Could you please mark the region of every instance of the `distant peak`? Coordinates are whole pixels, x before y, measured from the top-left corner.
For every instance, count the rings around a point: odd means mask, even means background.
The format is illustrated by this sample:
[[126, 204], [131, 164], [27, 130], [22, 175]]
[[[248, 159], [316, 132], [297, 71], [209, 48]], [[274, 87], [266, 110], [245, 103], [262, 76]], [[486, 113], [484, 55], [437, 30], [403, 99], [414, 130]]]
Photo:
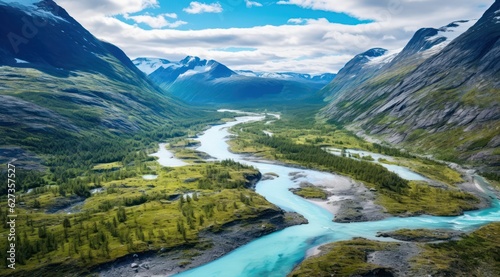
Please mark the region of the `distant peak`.
[[159, 58], [144, 57], [141, 57], [137, 58], [132, 61], [136, 67], [137, 67], [143, 72], [148, 75], [160, 68], [167, 68], [173, 65], [173, 63], [168, 60]]
[[188, 56], [179, 62], [182, 64], [189, 64], [194, 63], [198, 63], [202, 60], [198, 57], [194, 56]]
[[361, 54], [362, 56], [371, 57], [379, 57], [385, 55], [388, 51], [387, 49], [379, 48], [374, 48], [370, 49]]

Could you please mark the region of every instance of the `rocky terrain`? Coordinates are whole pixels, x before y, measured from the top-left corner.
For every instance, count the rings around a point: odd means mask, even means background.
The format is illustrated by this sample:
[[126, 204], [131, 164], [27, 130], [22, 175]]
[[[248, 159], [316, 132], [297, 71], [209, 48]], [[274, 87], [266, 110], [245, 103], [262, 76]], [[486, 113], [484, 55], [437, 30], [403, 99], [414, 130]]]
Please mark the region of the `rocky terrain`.
[[[500, 2], [496, 1], [477, 22], [458, 21], [438, 29], [427, 28], [419, 30], [401, 52], [394, 54], [387, 53], [382, 49], [373, 49], [357, 56], [341, 70], [335, 80], [321, 92], [330, 102], [322, 112], [322, 116], [363, 131], [370, 135], [379, 136], [391, 143], [402, 143], [418, 149], [429, 150], [445, 158], [485, 164], [492, 170], [500, 163], [500, 156], [493, 150], [499, 146], [500, 138], [498, 134], [500, 111], [499, 95], [500, 87], [500, 49], [497, 13], [500, 8]], [[454, 29], [469, 23], [474, 23], [469, 29], [457, 37], [446, 38]]]

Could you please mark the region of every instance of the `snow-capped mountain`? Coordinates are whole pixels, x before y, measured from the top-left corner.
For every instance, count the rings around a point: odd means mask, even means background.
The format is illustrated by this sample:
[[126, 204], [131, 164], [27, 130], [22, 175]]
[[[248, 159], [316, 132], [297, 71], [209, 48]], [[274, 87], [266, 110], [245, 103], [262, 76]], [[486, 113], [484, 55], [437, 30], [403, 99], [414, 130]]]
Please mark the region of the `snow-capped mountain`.
[[400, 66], [402, 61], [406, 60], [412, 64], [414, 59], [424, 60], [440, 51], [455, 39], [466, 31], [478, 21], [476, 20], [458, 20], [460, 21], [455, 21], [447, 25], [440, 28], [423, 28], [418, 30], [406, 46], [398, 54], [391, 62]]
[[138, 68], [153, 79], [163, 83], [172, 83], [178, 79], [196, 76], [197, 78], [208, 79], [212, 79], [228, 77], [237, 74], [225, 66], [213, 60], [200, 59], [199, 57], [188, 56], [178, 62], [172, 62], [166, 59], [152, 58], [138, 58], [132, 61]]
[[148, 75], [155, 71], [159, 68], [161, 67], [165, 68], [168, 67], [173, 66], [176, 64], [169, 61], [170, 60], [155, 58], [138, 58], [133, 60], [133, 62], [136, 67], [147, 75]]
[[332, 80], [335, 74], [325, 74], [314, 76], [308, 74], [290, 73], [257, 73], [250, 71], [233, 71], [226, 66], [214, 60], [207, 60], [192, 56], [188, 56], [178, 62], [172, 62], [164, 59], [150, 58], [138, 58], [133, 61], [138, 68], [149, 76], [152, 81], [174, 95], [190, 103], [229, 103], [237, 101], [270, 100], [277, 101], [281, 97], [283, 101], [307, 98], [313, 96], [315, 92]]
[[433, 55], [439, 52], [455, 39], [466, 31], [478, 21], [476, 20], [458, 20], [440, 28], [423, 28], [418, 30], [404, 48], [388, 50], [381, 48], [373, 48], [357, 55], [346, 64], [339, 72], [333, 81], [326, 86], [320, 93], [328, 99], [336, 98], [340, 95], [336, 94], [340, 91], [347, 91], [362, 83], [383, 71], [400, 70], [403, 68], [411, 68], [417, 66]]

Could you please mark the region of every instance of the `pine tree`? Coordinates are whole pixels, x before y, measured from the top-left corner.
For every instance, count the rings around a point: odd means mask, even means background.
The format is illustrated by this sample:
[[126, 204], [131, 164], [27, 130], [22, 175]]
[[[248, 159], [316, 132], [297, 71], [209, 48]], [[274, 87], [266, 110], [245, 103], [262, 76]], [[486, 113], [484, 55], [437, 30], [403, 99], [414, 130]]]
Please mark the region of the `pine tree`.
[[63, 227], [66, 228], [71, 228], [71, 224], [68, 218], [64, 218], [63, 223]]

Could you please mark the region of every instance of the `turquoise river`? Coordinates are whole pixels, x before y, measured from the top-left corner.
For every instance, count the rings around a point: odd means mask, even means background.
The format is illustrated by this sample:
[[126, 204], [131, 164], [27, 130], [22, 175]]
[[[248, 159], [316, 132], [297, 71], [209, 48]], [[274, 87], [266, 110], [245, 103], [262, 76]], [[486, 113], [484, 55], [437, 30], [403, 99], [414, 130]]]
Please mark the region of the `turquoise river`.
[[[470, 231], [490, 222], [500, 221], [500, 204], [496, 199], [491, 207], [486, 209], [468, 212], [461, 216], [449, 217], [423, 216], [403, 218], [393, 217], [378, 221], [354, 223], [334, 223], [332, 214], [322, 208], [291, 193], [289, 189], [298, 185], [289, 178], [289, 173], [296, 172], [296, 168], [262, 162], [249, 162], [241, 155], [231, 153], [226, 142], [230, 134], [228, 129], [237, 124], [264, 119], [261, 115], [239, 116], [235, 121], [212, 127], [197, 139], [202, 143], [197, 150], [205, 152], [218, 160], [230, 159], [256, 167], [261, 173], [272, 172], [277, 173], [280, 177], [273, 180], [262, 181], [257, 184], [256, 192], [262, 195], [269, 201], [287, 211], [294, 211], [304, 216], [310, 222], [306, 225], [294, 226], [259, 238], [247, 244], [208, 264], [174, 275], [178, 277], [253, 277], [258, 276], [275, 277], [283, 277], [292, 271], [295, 266], [305, 258], [307, 251], [321, 244], [358, 237], [381, 240], [391, 240], [376, 237], [377, 232], [394, 230], [400, 228], [440, 228], [466, 231]], [[307, 174], [308, 181], [314, 184], [315, 178], [324, 178], [328, 173], [311, 170], [299, 170]], [[487, 186], [482, 178], [478, 176], [476, 180], [488, 194]]]

